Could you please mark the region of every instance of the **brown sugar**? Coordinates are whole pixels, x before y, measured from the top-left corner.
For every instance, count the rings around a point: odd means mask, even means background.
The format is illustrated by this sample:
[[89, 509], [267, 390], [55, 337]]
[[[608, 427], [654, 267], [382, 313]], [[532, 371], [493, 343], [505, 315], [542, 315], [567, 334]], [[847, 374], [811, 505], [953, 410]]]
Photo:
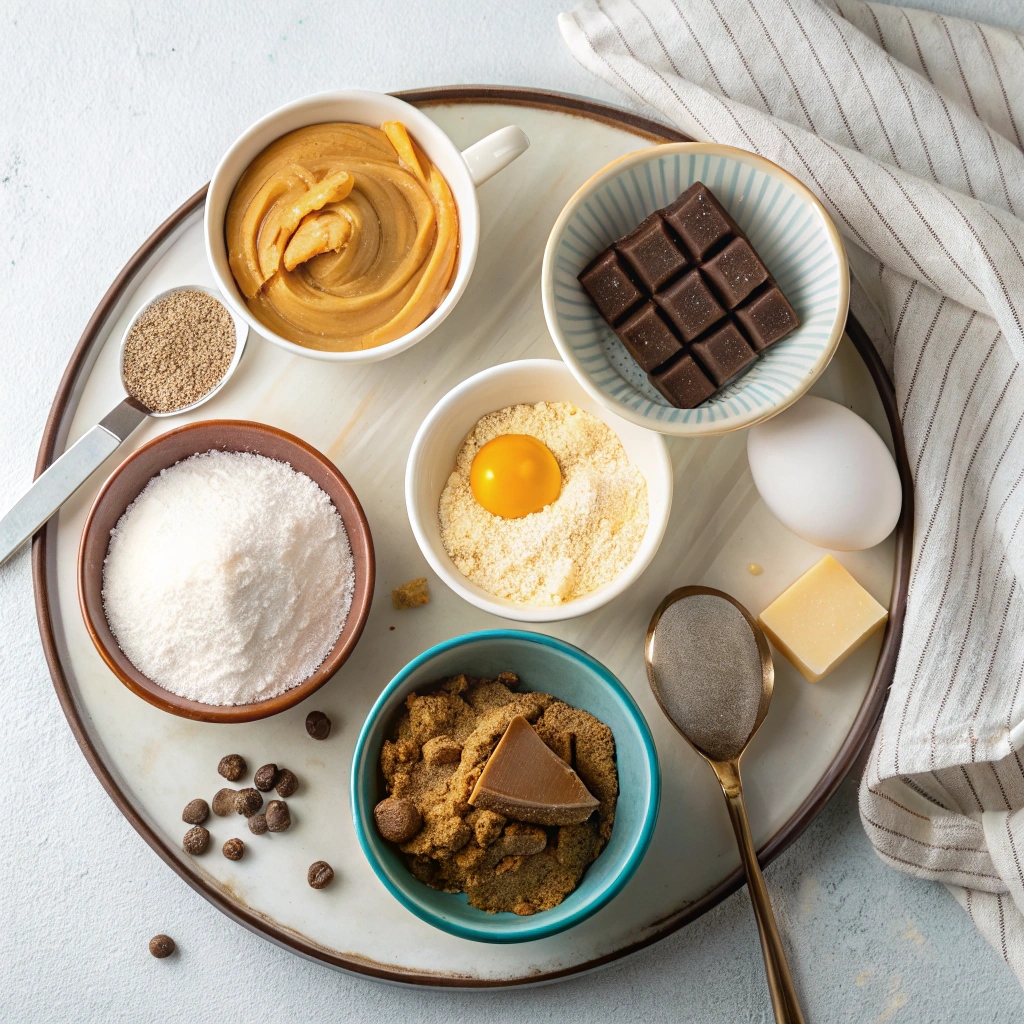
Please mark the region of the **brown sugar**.
[[[455, 675], [424, 694], [412, 693], [380, 756], [387, 787], [387, 795], [415, 803], [424, 823], [417, 833], [399, 845], [414, 876], [439, 891], [466, 892], [471, 905], [489, 913], [510, 912], [525, 916], [554, 907], [575, 889], [588, 865], [600, 854], [612, 832], [618, 788], [614, 740], [610, 729], [589, 713], [570, 706], [543, 692], [518, 692], [519, 678], [506, 672], [494, 680]], [[492, 811], [473, 808], [468, 801], [486, 763], [514, 717], [523, 715], [547, 745], [570, 765], [599, 803], [595, 812], [581, 824], [545, 827], [514, 821]]]

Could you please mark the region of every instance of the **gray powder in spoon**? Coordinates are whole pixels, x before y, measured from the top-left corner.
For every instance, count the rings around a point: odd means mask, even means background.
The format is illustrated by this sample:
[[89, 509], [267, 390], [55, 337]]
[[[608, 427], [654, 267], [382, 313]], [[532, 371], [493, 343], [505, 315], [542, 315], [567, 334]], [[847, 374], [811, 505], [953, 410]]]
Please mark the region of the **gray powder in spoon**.
[[731, 602], [713, 595], [699, 594], [678, 600], [663, 612], [655, 631], [652, 647], [652, 667], [656, 689], [666, 713], [689, 740], [714, 760], [731, 760], [741, 753], [753, 730], [761, 700], [762, 684], [761, 662], [754, 633], [744, 616]]

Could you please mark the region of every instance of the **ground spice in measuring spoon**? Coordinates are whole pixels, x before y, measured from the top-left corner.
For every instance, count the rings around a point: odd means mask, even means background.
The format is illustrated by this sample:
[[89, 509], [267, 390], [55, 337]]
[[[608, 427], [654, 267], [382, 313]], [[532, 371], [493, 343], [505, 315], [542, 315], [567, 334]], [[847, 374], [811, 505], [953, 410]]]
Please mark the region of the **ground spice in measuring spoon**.
[[166, 413], [178, 411], [196, 403], [218, 386], [228, 371], [236, 349], [237, 335], [234, 321], [225, 306], [214, 297], [198, 289], [184, 289], [155, 302], [143, 311], [131, 329], [124, 343], [122, 377], [127, 393], [153, 412]]

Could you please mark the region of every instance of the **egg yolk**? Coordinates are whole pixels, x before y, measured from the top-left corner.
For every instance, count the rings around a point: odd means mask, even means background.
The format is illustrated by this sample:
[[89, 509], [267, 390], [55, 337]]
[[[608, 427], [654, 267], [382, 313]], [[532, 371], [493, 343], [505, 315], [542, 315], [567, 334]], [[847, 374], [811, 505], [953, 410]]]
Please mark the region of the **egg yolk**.
[[553, 454], [541, 441], [529, 435], [507, 434], [494, 438], [481, 447], [474, 458], [470, 474], [471, 490], [477, 502], [489, 512], [503, 518], [519, 518], [541, 510], [557, 498], [561, 489], [561, 473]]

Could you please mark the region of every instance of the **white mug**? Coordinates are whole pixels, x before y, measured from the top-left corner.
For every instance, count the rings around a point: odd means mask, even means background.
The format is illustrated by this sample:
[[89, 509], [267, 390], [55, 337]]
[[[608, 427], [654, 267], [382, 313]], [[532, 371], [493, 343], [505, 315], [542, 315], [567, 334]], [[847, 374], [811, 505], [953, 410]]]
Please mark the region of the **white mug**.
[[[446, 318], [464, 292], [475, 264], [479, 242], [479, 205], [475, 189], [522, 154], [530, 143], [520, 128], [508, 125], [461, 152], [444, 132], [419, 109], [395, 97], [366, 91], [351, 90], [317, 94], [288, 104], [263, 117], [238, 138], [221, 159], [211, 179], [206, 200], [204, 227], [207, 253], [212, 272], [229, 306], [257, 333], [286, 350], [306, 357], [335, 362], [370, 362], [384, 359], [410, 348], [436, 328]], [[400, 120], [448, 182], [459, 212], [459, 258], [452, 285], [436, 310], [422, 324], [394, 341], [369, 349], [353, 351], [325, 351], [306, 348], [275, 333], [253, 316], [236, 284], [229, 265], [224, 226], [228, 204], [236, 184], [253, 159], [275, 140], [300, 127], [329, 122], [350, 122], [377, 127], [388, 120]]]

